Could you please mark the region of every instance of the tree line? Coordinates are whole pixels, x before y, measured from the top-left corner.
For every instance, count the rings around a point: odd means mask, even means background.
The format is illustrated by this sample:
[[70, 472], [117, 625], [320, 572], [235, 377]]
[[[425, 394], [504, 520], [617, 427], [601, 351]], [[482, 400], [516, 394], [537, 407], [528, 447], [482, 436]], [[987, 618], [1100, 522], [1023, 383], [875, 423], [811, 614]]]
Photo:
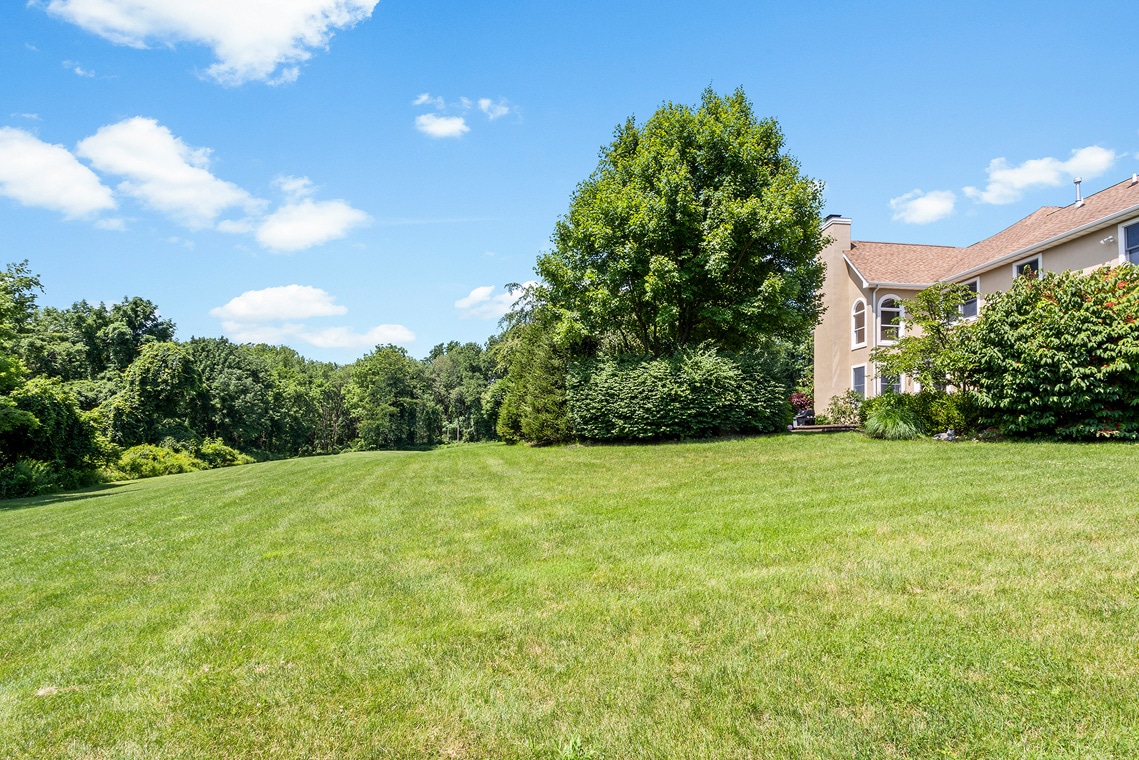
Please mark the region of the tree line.
[[36, 298], [43, 292], [39, 279], [26, 262], [9, 264], [0, 275], [0, 488], [6, 496], [93, 483], [101, 469], [126, 476], [184, 470], [187, 462], [203, 464], [334, 453], [349, 449], [407, 448], [459, 441], [480, 441], [496, 438], [497, 397], [490, 391], [502, 374], [488, 345], [452, 342], [435, 346], [424, 359], [416, 359], [400, 346], [384, 345], [347, 365], [312, 360], [285, 346], [237, 344], [223, 338], [194, 338], [178, 342], [174, 322], [163, 318], [154, 302], [135, 296], [113, 304], [78, 302], [67, 308], [39, 307]]

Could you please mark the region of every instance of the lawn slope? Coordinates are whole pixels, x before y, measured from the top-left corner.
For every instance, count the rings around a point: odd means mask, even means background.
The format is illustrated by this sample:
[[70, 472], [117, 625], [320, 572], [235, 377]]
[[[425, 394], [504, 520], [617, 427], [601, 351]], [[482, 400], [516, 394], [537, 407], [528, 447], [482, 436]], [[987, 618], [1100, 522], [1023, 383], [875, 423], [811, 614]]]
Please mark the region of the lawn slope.
[[481, 445], [418, 453], [371, 453], [267, 463], [117, 485], [81, 494], [0, 503], [0, 756], [82, 757], [677, 758], [814, 757], [1139, 757], [1139, 448], [1123, 445], [881, 443], [852, 435], [796, 436], [648, 447], [531, 448]]

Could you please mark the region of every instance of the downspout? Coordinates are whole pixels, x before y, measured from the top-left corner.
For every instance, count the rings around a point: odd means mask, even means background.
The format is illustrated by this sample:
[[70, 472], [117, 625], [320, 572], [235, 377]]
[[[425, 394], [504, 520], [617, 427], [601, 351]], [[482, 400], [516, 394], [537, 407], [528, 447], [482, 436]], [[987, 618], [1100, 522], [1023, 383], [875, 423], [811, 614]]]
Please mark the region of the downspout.
[[[873, 307], [871, 310], [873, 317], [874, 329], [873, 348], [871, 352], [871, 357], [878, 346], [880, 330], [878, 322], [879, 318], [878, 305], [878, 297], [879, 285], [875, 285], [873, 293]], [[871, 390], [875, 387], [867, 377], [867, 391], [866, 398], [872, 398]], [[877, 367], [876, 362], [870, 361], [868, 365], [872, 364], [874, 372], [874, 381], [877, 382]]]

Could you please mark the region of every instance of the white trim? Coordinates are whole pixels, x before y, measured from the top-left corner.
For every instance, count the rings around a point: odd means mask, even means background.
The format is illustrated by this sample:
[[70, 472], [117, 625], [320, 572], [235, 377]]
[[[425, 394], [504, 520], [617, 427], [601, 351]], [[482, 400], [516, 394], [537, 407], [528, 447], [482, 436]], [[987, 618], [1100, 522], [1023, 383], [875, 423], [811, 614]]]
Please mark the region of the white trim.
[[[901, 338], [905, 336], [905, 311], [901, 297], [893, 294], [886, 294], [877, 300], [877, 306], [875, 310], [876, 318], [876, 345], [893, 345]], [[881, 312], [883, 302], [887, 300], [895, 300], [898, 304], [898, 316], [899, 322], [896, 326], [883, 322]], [[881, 338], [881, 329], [886, 326], [897, 327], [897, 337], [894, 341]]]
[[974, 291], [976, 303], [976, 314], [969, 316], [965, 316], [963, 312], [964, 303], [959, 308], [959, 312], [963, 321], [976, 319], [980, 313], [981, 303], [980, 278], [978, 277], [961, 283], [967, 287], [971, 284], [975, 285]]
[[969, 269], [955, 274], [945, 279], [953, 281], [959, 281], [993, 269], [1002, 264], [1014, 259], [1022, 259], [1032, 258], [1026, 254], [1035, 253], [1060, 244], [1071, 238], [1076, 238], [1096, 229], [1108, 227], [1119, 220], [1133, 215], [1139, 212], [1139, 204], [1128, 208], [1040, 242], [998, 257]]
[[862, 284], [862, 289], [867, 289], [870, 284], [867, 280], [853, 263], [845, 253], [842, 257], [846, 263], [860, 279]]
[[[851, 340], [851, 350], [854, 350], [866, 347], [868, 342], [867, 337], [869, 330], [868, 305], [864, 298], [859, 297], [854, 303], [851, 308], [850, 316]], [[854, 320], [856, 307], [861, 303], [863, 310], [862, 314], [863, 316], [863, 339], [861, 343], [857, 342], [855, 337], [856, 331]]]
[[[877, 365], [875, 365], [875, 375], [873, 385], [875, 397], [883, 395], [882, 381], [890, 376], [881, 374]], [[905, 373], [896, 377], [896, 383], [898, 388], [897, 393], [905, 393], [906, 377]]]
[[1127, 221], [1119, 224], [1116, 237], [1119, 245], [1119, 251], [1120, 263], [1126, 263], [1128, 260], [1127, 256], [1126, 237], [1126, 230], [1132, 227], [1139, 227], [1139, 218]]
[[1043, 268], [1043, 259], [1042, 254], [1038, 253], [1015, 262], [1012, 265], [1012, 278], [1015, 280], [1018, 275], [1017, 268], [1034, 260], [1036, 261], [1036, 268], [1035, 270], [1037, 277], [1041, 277], [1044, 273]]
[[864, 399], [869, 397], [868, 392], [870, 389], [869, 384], [869, 380], [866, 363], [851, 365], [850, 372], [850, 390], [855, 391], [854, 378], [854, 370], [861, 368], [863, 371], [863, 390], [862, 395]]

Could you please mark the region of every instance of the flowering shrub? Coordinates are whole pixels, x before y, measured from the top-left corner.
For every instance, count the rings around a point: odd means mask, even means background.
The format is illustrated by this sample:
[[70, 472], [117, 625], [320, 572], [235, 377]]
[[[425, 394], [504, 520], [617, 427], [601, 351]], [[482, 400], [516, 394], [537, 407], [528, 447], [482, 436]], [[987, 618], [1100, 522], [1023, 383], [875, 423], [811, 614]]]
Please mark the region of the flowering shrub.
[[793, 393], [790, 398], [791, 405], [794, 411], [797, 412], [813, 408], [813, 399], [805, 394], [801, 393]]
[[1125, 265], [1095, 270], [1087, 275], [1047, 273], [1041, 278], [1018, 277], [1008, 291], [988, 297], [985, 310], [976, 324], [971, 351], [977, 363], [971, 371], [983, 420], [1007, 435], [1041, 435], [1084, 440], [1105, 436], [1139, 440], [1139, 268]]

